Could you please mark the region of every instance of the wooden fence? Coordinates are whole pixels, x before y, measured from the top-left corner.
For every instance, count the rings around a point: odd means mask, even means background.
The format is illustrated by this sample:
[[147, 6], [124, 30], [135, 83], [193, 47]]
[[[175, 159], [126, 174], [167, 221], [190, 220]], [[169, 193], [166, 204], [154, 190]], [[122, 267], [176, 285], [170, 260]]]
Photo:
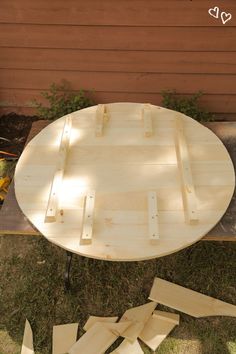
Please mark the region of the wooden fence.
[[[217, 119], [234, 120], [236, 117], [236, 0], [219, 1], [203, 0], [194, 1], [186, 0], [70, 0], [66, 1], [58, 0], [2, 0], [0, 11], [0, 103], [2, 112], [35, 113], [30, 102], [33, 98], [39, 99], [41, 90], [47, 90], [52, 82], [58, 83], [63, 79], [70, 81], [74, 90], [82, 89], [92, 91], [95, 102], [100, 103], [124, 101], [137, 102], [148, 102], [161, 105], [161, 91], [168, 89], [176, 89], [179, 94], [190, 95], [200, 90], [205, 93], [202, 99], [202, 105], [216, 114]], [[221, 18], [215, 18], [209, 15], [208, 9], [219, 5], [219, 16], [223, 11], [232, 14], [232, 19], [223, 25]]]

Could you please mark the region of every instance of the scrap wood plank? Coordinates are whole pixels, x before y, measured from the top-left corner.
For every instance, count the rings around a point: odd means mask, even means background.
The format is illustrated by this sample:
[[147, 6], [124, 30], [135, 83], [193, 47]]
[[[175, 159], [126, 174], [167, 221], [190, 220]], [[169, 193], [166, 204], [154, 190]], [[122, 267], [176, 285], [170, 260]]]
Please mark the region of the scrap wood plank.
[[128, 339], [129, 341], [134, 342], [142, 331], [145, 324], [153, 312], [157, 305], [155, 302], [149, 302], [149, 303], [136, 307], [130, 309], [126, 311], [123, 315], [120, 320], [120, 322], [128, 321], [132, 321], [132, 325], [125, 330], [122, 336]]
[[32, 329], [31, 328], [30, 324], [26, 318], [25, 325], [23, 340], [21, 351], [21, 354], [34, 354], [33, 337]]
[[143, 118], [144, 130], [144, 136], [147, 137], [151, 137], [153, 134], [153, 129], [152, 114], [151, 105], [149, 104], [144, 104], [143, 107], [142, 114]]
[[[97, 322], [72, 346], [68, 352], [70, 354], [103, 354], [116, 340], [124, 331], [130, 324], [130, 322], [122, 323], [123, 324], [117, 323], [110, 323], [110, 324], [103, 322]], [[113, 325], [112, 328], [107, 325]]]
[[98, 322], [102, 322], [115, 323], [118, 319], [118, 317], [104, 317], [94, 316], [90, 316], [86, 323], [85, 324], [83, 328], [86, 331], [88, 331], [94, 324]]
[[126, 338], [115, 350], [110, 353], [113, 354], [142, 354], [144, 353], [138, 341], [137, 340], [132, 343], [130, 343]]
[[93, 225], [94, 215], [95, 195], [95, 191], [93, 190], [88, 192], [86, 198], [85, 196], [84, 210], [83, 221], [83, 225], [81, 239], [81, 243], [91, 243], [92, 241], [92, 235]]
[[177, 325], [178, 323], [179, 325], [179, 316], [178, 314], [162, 311], [156, 310], [155, 312], [154, 310], [153, 317], [155, 317], [166, 320], [166, 321], [171, 322]]
[[171, 317], [168, 316], [168, 313], [165, 312], [161, 313], [161, 311], [156, 311], [156, 313], [152, 315], [150, 319], [149, 319], [139, 337], [146, 345], [154, 351], [156, 351], [156, 350], [161, 343], [168, 335], [174, 327], [178, 324], [179, 324], [179, 315], [177, 315], [171, 314]]
[[148, 213], [149, 233], [149, 239], [151, 243], [155, 244], [159, 239], [159, 235], [158, 218], [157, 205], [157, 201], [156, 192], [152, 191], [148, 192]]
[[182, 195], [186, 222], [191, 223], [198, 223], [198, 217], [196, 195], [193, 181], [190, 163], [188, 148], [184, 132], [183, 120], [181, 115], [177, 115], [175, 121], [175, 142], [178, 165], [179, 170], [181, 179], [182, 191]]
[[67, 155], [69, 149], [71, 129], [72, 122], [71, 120], [71, 116], [66, 116], [66, 117], [62, 133], [61, 138], [59, 149], [59, 155], [56, 167], [56, 169], [51, 186], [48, 203], [46, 210], [45, 218], [45, 222], [52, 222], [56, 221], [57, 214], [59, 202], [59, 193], [61, 185], [63, 178], [66, 161]]
[[236, 317], [236, 306], [222, 301], [175, 284], [159, 278], [155, 278], [149, 297], [150, 300], [155, 301], [164, 305], [198, 318], [198, 317], [215, 316], [225, 316]]
[[78, 323], [71, 323], [73, 324], [68, 324], [53, 326], [53, 349], [52, 354], [63, 354], [68, 352], [68, 351], [76, 341], [77, 337], [78, 327]]

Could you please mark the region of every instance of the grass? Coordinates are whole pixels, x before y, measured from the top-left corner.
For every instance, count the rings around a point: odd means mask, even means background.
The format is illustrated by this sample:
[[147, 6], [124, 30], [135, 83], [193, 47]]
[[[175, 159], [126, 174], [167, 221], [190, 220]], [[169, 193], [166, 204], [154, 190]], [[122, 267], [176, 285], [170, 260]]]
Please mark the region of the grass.
[[[71, 293], [65, 293], [63, 286], [63, 276], [66, 256], [63, 250], [51, 244], [42, 237], [20, 236], [1, 236], [0, 242], [0, 354], [19, 354], [22, 340], [25, 318], [29, 320], [33, 329], [36, 354], [51, 354], [52, 325], [75, 322], [79, 322], [79, 336], [83, 333], [82, 327], [89, 315], [108, 316], [121, 315], [127, 309], [147, 302], [148, 295], [155, 276], [159, 276], [182, 285], [223, 300], [235, 304], [236, 294], [235, 280], [236, 268], [236, 244], [220, 242], [200, 242], [176, 254], [153, 260], [140, 262], [117, 262], [99, 261], [74, 255], [71, 272], [73, 283]], [[196, 319], [181, 313], [181, 322], [155, 352], [159, 354], [179, 353], [198, 354], [236, 354], [236, 318], [218, 317]], [[144, 354], [152, 353], [147, 347], [143, 346]], [[168, 309], [163, 306], [159, 306], [160, 309]]]

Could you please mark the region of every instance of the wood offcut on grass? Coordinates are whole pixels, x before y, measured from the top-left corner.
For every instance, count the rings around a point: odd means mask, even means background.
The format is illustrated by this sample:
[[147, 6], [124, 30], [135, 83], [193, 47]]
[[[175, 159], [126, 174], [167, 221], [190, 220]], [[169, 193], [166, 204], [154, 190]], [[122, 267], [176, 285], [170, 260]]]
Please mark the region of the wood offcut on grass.
[[[72, 290], [69, 294], [64, 292], [63, 279], [66, 256], [63, 250], [51, 244], [42, 237], [2, 236], [0, 240], [0, 354], [19, 354], [22, 341], [25, 319], [27, 318], [31, 324], [34, 336], [34, 346], [37, 354], [51, 354], [52, 331], [53, 325], [79, 322], [79, 334], [84, 333], [82, 328], [90, 314], [98, 316], [120, 316], [129, 308], [146, 303], [155, 276], [157, 276], [230, 303], [235, 304], [236, 294], [235, 278], [236, 270], [236, 244], [224, 242], [200, 242], [175, 254], [161, 258], [142, 262], [112, 262], [95, 260], [74, 255], [71, 272], [72, 282]], [[184, 314], [180, 313], [180, 323], [155, 352], [159, 354], [180, 354], [184, 353], [193, 354], [236, 354], [236, 319], [227, 317], [209, 317], [196, 319]], [[145, 354], [151, 354], [150, 350], [142, 344], [143, 349]], [[111, 352], [121, 341], [117, 341], [107, 353]], [[157, 306], [162, 310], [175, 311], [163, 306]]]

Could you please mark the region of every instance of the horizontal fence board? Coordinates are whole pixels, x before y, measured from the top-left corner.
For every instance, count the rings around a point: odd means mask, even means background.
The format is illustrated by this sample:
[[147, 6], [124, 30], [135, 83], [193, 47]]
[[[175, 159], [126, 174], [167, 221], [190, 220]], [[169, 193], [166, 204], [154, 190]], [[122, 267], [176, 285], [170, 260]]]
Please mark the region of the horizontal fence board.
[[136, 51], [117, 51], [95, 50], [50, 49], [24, 48], [2, 48], [0, 55], [0, 68], [17, 69], [63, 70], [94, 71], [132, 72], [175, 73], [207, 73], [230, 74], [236, 74], [236, 52], [180, 52]]
[[[208, 15], [208, 9], [216, 5], [210, 0], [191, 1], [185, 0], [149, 0], [147, 3], [142, 0], [134, 0], [130, 1], [124, 0], [115, 1], [107, 0], [85, 0], [87, 1], [70, 0], [66, 2], [62, 0], [51, 1], [41, 0], [34, 1], [30, 0], [1, 0], [0, 22], [7, 23], [24, 23], [47, 24], [84, 25], [110, 25], [151, 26], [222, 26], [221, 21], [217, 21]], [[236, 14], [236, 6], [235, 1], [229, 0], [224, 0], [224, 11], [230, 12]], [[226, 25], [235, 25], [235, 16]]]
[[175, 89], [180, 93], [190, 94], [200, 90], [208, 94], [236, 94], [236, 75], [198, 74], [166, 74], [144, 73], [119, 73], [64, 71], [19, 70], [13, 69], [0, 69], [0, 88], [48, 89], [52, 82], [58, 83], [61, 79], [65, 79], [71, 82], [73, 89], [79, 89], [100, 91], [131, 92], [156, 93], [168, 89]]
[[0, 47], [20, 47], [43, 48], [59, 48], [113, 50], [145, 50], [149, 51], [153, 50], [164, 51], [168, 50], [173, 51], [236, 51], [236, 27], [190, 27], [187, 29], [184, 27], [142, 27], [86, 26], [40, 25], [8, 24], [0, 24]]
[[[92, 93], [86, 93], [89, 97], [93, 99], [95, 104], [99, 103], [122, 102], [137, 102], [150, 103], [156, 105], [162, 105], [162, 97], [160, 93], [148, 93], [126, 92], [94, 92]], [[5, 106], [17, 106], [17, 104], [22, 107], [32, 107], [32, 100], [35, 99], [45, 105], [48, 103], [42, 96], [40, 90], [33, 90], [11, 89], [6, 89], [4, 90], [0, 90], [0, 102]], [[236, 113], [236, 95], [204, 95], [199, 99], [199, 103], [202, 107], [211, 112], [226, 113]], [[185, 97], [191, 97], [191, 95], [185, 95]]]

